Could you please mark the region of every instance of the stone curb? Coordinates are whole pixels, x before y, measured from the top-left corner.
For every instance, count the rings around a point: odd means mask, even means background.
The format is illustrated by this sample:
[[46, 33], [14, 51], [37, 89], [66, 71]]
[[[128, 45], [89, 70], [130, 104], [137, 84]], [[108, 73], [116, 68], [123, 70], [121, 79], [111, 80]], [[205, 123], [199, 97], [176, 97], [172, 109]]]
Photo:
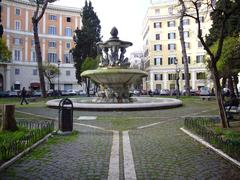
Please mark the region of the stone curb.
[[214, 147], [210, 144], [204, 140], [200, 137], [183, 128], [180, 128], [180, 130], [181, 130], [188, 135], [203, 145], [212, 150], [221, 156], [225, 159], [229, 161], [235, 165], [239, 168], [240, 168], [240, 162], [234, 159], [225, 153], [221, 150]]
[[23, 156], [36, 147], [45, 141], [54, 133], [56, 132], [54, 130], [53, 132], [48, 134], [43, 138], [38, 141], [34, 144], [23, 151], [11, 159], [0, 166], [0, 172], [2, 171], [11, 165]]

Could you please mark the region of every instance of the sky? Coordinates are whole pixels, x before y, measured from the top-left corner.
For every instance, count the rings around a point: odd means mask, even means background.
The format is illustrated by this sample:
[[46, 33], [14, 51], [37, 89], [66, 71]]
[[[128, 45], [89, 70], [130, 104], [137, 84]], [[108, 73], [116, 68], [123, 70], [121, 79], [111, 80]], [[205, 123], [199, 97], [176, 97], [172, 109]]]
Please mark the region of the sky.
[[[134, 43], [132, 47], [127, 48], [127, 55], [134, 51], [142, 50], [142, 38], [141, 34], [142, 30], [142, 24], [151, 0], [91, 0], [94, 10], [97, 14], [101, 22], [100, 24], [102, 29], [101, 30], [101, 35], [103, 36], [102, 40], [105, 41], [109, 39], [111, 35], [110, 34], [111, 29], [115, 26], [118, 30], [118, 36], [121, 40], [128, 41]], [[81, 8], [84, 6], [85, 0], [59, 0], [53, 4], [64, 6], [74, 7]]]

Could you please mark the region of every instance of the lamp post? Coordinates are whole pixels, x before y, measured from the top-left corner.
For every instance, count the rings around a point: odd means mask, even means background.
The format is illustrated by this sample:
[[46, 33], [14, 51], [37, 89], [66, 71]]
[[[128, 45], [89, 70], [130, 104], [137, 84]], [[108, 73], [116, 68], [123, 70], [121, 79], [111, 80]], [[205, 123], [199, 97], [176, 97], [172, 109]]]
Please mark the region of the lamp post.
[[57, 62], [58, 66], [58, 98], [60, 95], [60, 91], [59, 82], [60, 68], [60, 62], [61, 64], [60, 58]]
[[177, 87], [176, 98], [179, 98], [180, 93], [179, 90], [179, 81], [180, 77], [179, 79], [180, 68], [178, 68], [178, 60], [176, 59], [174, 63], [176, 66], [176, 85]]

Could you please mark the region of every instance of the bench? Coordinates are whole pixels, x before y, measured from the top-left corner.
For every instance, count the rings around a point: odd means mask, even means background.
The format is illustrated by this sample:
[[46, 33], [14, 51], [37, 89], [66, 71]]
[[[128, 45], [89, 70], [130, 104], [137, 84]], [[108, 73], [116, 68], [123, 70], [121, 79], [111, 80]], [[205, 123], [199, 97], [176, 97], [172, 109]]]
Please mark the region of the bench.
[[238, 106], [226, 106], [225, 109], [227, 117], [227, 121], [230, 128], [230, 126], [229, 121], [233, 119], [233, 115], [235, 114], [239, 114], [240, 117], [240, 105]]
[[215, 99], [215, 96], [200, 96], [200, 99], [203, 100], [209, 100], [207, 101]]

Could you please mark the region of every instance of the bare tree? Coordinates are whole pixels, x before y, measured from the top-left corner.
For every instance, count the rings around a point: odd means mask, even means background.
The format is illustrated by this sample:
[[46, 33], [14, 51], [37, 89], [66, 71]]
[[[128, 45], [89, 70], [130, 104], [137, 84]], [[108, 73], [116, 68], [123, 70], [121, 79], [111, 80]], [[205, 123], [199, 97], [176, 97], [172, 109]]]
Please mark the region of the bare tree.
[[35, 3], [36, 5], [36, 9], [34, 12], [32, 19], [33, 28], [35, 45], [36, 56], [38, 65], [38, 69], [40, 82], [41, 92], [42, 90], [42, 95], [43, 97], [47, 97], [46, 89], [45, 84], [44, 73], [42, 60], [42, 56], [40, 42], [38, 32], [38, 26], [39, 22], [43, 16], [48, 5], [48, 3], [51, 3], [57, 1], [55, 0], [30, 0], [30, 1]]
[[186, 8], [184, 3], [183, 0], [179, 0], [181, 8], [180, 11], [180, 23], [178, 28], [179, 32], [181, 45], [182, 49], [182, 54], [184, 65], [184, 73], [185, 85], [184, 87], [186, 91], [186, 95], [189, 96], [190, 96], [190, 89], [189, 76], [188, 59], [186, 49], [184, 36], [183, 19], [183, 18], [186, 13]]
[[[222, 3], [221, 6], [216, 6], [214, 0], [188, 0], [184, 2], [186, 9], [186, 11], [184, 15], [192, 18], [196, 21], [197, 25], [197, 36], [200, 41], [202, 44], [208, 55], [210, 60], [209, 59], [208, 65], [212, 75], [215, 88], [215, 91], [219, 108], [219, 110], [222, 126], [224, 128], [228, 127], [227, 119], [225, 110], [223, 104], [222, 90], [221, 90], [219, 74], [217, 67], [217, 63], [220, 58], [223, 46], [224, 39], [225, 37], [224, 33], [226, 26], [227, 28], [226, 23], [229, 18], [236, 12], [238, 5], [234, 1], [228, 0], [219, 0], [218, 4], [219, 3]], [[205, 38], [203, 37], [202, 28], [201, 18], [202, 8], [207, 13], [212, 13], [216, 12], [219, 16], [219, 20], [221, 21], [220, 33], [219, 33], [217, 50], [216, 53], [213, 53], [210, 48], [209, 46], [208, 48]]]

